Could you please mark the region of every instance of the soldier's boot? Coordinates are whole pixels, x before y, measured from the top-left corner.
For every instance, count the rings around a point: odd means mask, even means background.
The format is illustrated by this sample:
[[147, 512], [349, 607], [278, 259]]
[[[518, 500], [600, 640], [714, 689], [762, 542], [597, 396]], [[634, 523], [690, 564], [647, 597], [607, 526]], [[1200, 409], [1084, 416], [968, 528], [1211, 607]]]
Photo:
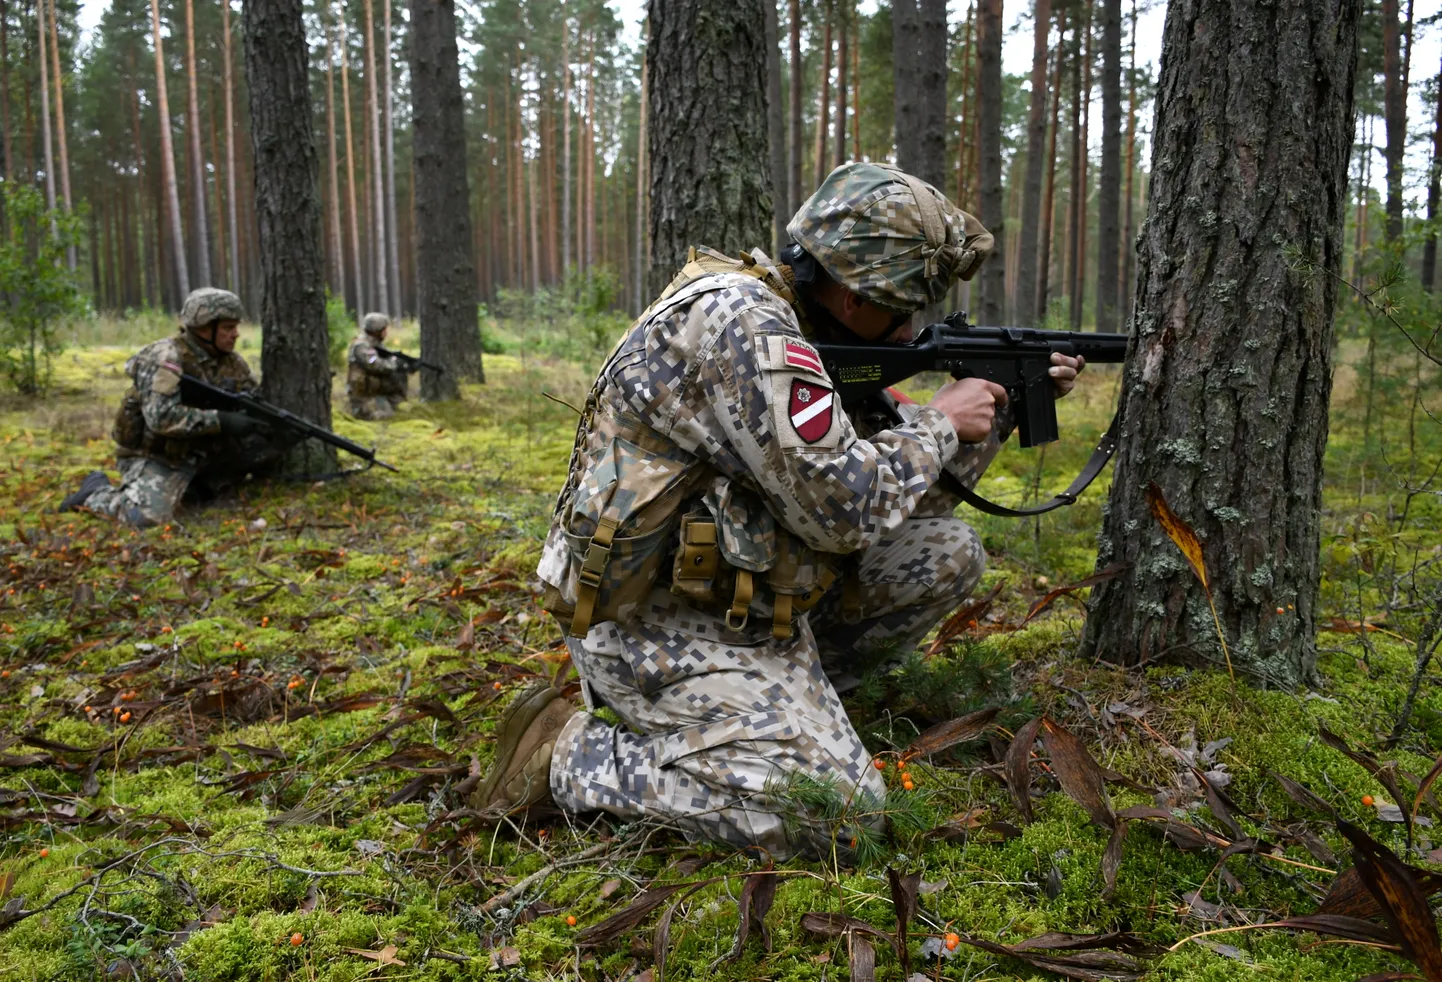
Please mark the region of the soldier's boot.
[[97, 491], [111, 486], [108, 478], [104, 472], [96, 470], [90, 473], [84, 478], [79, 488], [64, 498], [56, 510], [62, 512], [72, 511], [83, 505], [90, 496]]
[[479, 810], [528, 808], [551, 801], [549, 781], [552, 752], [565, 724], [579, 709], [548, 682], [529, 687], [513, 701], [497, 728], [495, 757], [487, 778], [471, 799], [472, 807]]

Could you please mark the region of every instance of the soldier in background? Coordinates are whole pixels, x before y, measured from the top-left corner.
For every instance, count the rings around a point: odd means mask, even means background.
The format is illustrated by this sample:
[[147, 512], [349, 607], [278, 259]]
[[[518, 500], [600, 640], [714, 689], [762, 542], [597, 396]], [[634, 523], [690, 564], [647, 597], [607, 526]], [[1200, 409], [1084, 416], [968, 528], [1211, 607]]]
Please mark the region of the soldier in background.
[[347, 386], [350, 413], [358, 419], [379, 420], [391, 418], [399, 406], [407, 397], [408, 371], [399, 358], [380, 354], [377, 349], [385, 339], [391, 322], [385, 313], [367, 313], [362, 320], [361, 330], [351, 344], [348, 355]]
[[[992, 248], [992, 235], [933, 187], [894, 168], [855, 162], [836, 169], [791, 221], [782, 264], [754, 252], [735, 259], [700, 249], [614, 350], [591, 390], [538, 572], [578, 672], [586, 709], [607, 705], [623, 722], [619, 726], [582, 711], [547, 684], [518, 695], [497, 728], [494, 764], [474, 799], [477, 809], [527, 808], [550, 801], [569, 813], [603, 810], [625, 821], [657, 820], [696, 837], [765, 848], [774, 858], [827, 851], [840, 831], [841, 852], [859, 827], [877, 828], [885, 787], [838, 697], [859, 675], [904, 656], [979, 582], [986, 561], [978, 534], [952, 512], [959, 500], [942, 478], [973, 487], [1013, 428], [1005, 389], [977, 377], [946, 383], [928, 403], [848, 416], [811, 338], [840, 343], [908, 341], [911, 316], [975, 273]], [[850, 816], [852, 832], [838, 830], [775, 791], [795, 777], [832, 788]], [[1082, 362], [1058, 353], [1049, 372], [1060, 395], [1070, 391]]]
[[181, 373], [236, 391], [252, 391], [259, 386], [244, 358], [235, 352], [243, 310], [239, 297], [227, 290], [204, 288], [189, 293], [181, 310], [179, 334], [149, 344], [127, 360], [125, 370], [133, 383], [123, 400], [112, 429], [122, 482], [114, 487], [102, 470], [89, 473], [78, 490], [62, 500], [59, 511], [82, 509], [141, 528], [169, 521], [185, 495], [212, 494], [276, 463], [295, 440], [241, 413], [200, 409], [182, 404], [180, 391]]

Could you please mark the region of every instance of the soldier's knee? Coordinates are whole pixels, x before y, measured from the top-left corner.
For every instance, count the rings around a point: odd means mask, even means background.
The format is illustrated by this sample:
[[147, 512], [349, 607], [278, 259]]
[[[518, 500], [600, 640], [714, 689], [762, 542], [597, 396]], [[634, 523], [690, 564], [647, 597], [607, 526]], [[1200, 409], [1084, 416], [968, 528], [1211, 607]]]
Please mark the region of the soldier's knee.
[[973, 529], [957, 520], [959, 528], [955, 536], [955, 543], [944, 561], [936, 564], [933, 577], [926, 588], [926, 599], [930, 601], [959, 600], [971, 594], [979, 582], [986, 567], [986, 556], [979, 537]]

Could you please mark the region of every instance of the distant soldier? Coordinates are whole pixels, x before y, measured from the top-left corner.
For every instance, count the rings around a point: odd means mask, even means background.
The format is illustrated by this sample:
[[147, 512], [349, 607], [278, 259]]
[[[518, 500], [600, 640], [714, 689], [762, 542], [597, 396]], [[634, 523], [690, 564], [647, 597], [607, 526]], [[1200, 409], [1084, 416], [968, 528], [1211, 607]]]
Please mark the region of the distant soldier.
[[359, 419], [378, 420], [392, 417], [399, 406], [407, 397], [408, 369], [400, 358], [393, 355], [383, 355], [377, 350], [385, 339], [390, 325], [389, 318], [384, 313], [368, 313], [362, 319], [362, 329], [350, 346], [348, 358], [347, 387], [351, 414]]
[[244, 310], [234, 292], [204, 287], [188, 294], [180, 314], [181, 332], [148, 345], [128, 360], [125, 369], [133, 382], [118, 411], [112, 432], [116, 445], [122, 484], [113, 487], [103, 471], [94, 471], [60, 504], [59, 511], [82, 509], [141, 528], [170, 520], [187, 491], [211, 493], [275, 463], [295, 440], [241, 413], [199, 409], [181, 403], [181, 372], [233, 391], [251, 391], [259, 386], [244, 358], [234, 351]]

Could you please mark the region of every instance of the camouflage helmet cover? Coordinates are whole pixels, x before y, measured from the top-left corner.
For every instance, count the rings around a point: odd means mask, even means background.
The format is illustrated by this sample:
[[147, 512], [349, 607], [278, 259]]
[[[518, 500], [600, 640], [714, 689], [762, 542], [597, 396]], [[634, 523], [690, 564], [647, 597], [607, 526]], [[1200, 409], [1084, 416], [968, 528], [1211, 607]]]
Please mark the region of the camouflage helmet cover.
[[363, 318], [361, 326], [364, 332], [371, 334], [379, 334], [386, 330], [390, 325], [389, 317], [383, 313], [374, 312], [366, 314]]
[[205, 327], [218, 321], [230, 320], [239, 321], [244, 319], [244, 311], [240, 300], [236, 294], [226, 290], [210, 287], [193, 290], [185, 299], [180, 315], [181, 325], [189, 330]]
[[977, 219], [956, 207], [931, 185], [888, 165], [854, 162], [837, 167], [797, 212], [786, 228], [792, 239], [818, 262], [835, 281], [873, 302], [900, 312], [912, 312], [943, 298], [956, 279], [970, 279], [991, 251], [994, 239]]

